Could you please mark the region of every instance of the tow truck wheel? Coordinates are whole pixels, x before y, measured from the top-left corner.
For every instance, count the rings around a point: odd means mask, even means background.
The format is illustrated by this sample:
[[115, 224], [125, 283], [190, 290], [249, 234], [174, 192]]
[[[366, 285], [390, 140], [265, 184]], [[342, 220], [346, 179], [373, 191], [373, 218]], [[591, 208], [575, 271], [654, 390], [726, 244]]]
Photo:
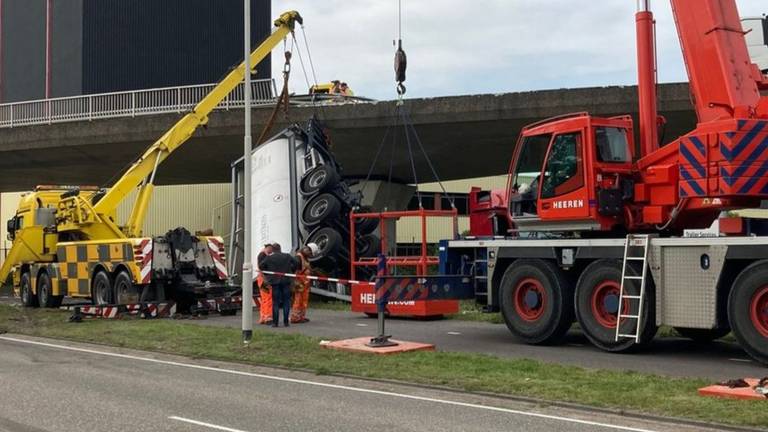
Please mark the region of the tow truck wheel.
[[509, 330], [517, 337], [530, 344], [553, 344], [561, 340], [573, 322], [573, 290], [560, 269], [552, 263], [537, 259], [521, 259], [512, 263], [504, 273], [500, 287], [500, 301], [502, 315]]
[[748, 354], [763, 364], [768, 364], [768, 261], [760, 261], [749, 266], [741, 272], [734, 282], [728, 301], [728, 317], [732, 330], [740, 345]]
[[92, 297], [92, 302], [96, 305], [108, 305], [114, 303], [114, 292], [112, 282], [108, 274], [104, 271], [99, 271], [93, 276]]
[[41, 272], [37, 279], [37, 296], [40, 307], [49, 308], [57, 308], [61, 305], [63, 298], [60, 296], [52, 296], [52, 287], [50, 278], [47, 272]]
[[726, 336], [730, 332], [730, 328], [703, 329], [684, 328], [674, 327], [674, 330], [682, 337], [687, 338], [697, 343], [708, 343]]
[[[622, 352], [636, 348], [651, 341], [657, 330], [653, 308], [654, 302], [652, 301], [653, 291], [651, 284], [647, 280], [643, 307], [640, 343], [636, 343], [634, 338], [623, 338], [615, 339], [621, 284], [621, 271], [622, 265], [620, 261], [606, 259], [593, 262], [584, 269], [577, 283], [576, 290], [576, 316], [583, 332], [593, 345], [605, 351], [614, 352]], [[629, 318], [622, 318], [620, 330], [621, 334], [634, 334], [636, 330], [636, 320]], [[627, 315], [637, 313], [637, 300], [625, 299], [621, 305], [621, 313]], [[625, 293], [631, 295], [639, 295], [640, 283], [634, 280], [628, 280], [625, 285]], [[628, 266], [627, 271], [628, 275], [641, 275], [635, 268]]]
[[28, 272], [24, 272], [21, 276], [20, 285], [20, 295], [22, 303], [25, 307], [37, 307], [38, 305], [37, 296], [32, 293], [31, 278]]

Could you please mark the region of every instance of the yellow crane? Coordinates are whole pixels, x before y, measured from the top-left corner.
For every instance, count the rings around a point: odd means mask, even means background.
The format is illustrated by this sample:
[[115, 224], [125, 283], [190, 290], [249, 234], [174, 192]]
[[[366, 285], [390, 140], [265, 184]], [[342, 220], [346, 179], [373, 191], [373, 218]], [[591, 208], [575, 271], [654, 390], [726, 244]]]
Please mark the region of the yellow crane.
[[[208, 93], [190, 112], [185, 115], [143, 153], [109, 189], [59, 186], [40, 186], [24, 196], [14, 217], [8, 221], [8, 233], [13, 245], [0, 270], [0, 284], [12, 276], [14, 290], [26, 306], [57, 307], [65, 296], [92, 298], [95, 305], [170, 299], [176, 300], [183, 307], [192, 307], [199, 298], [209, 299], [224, 294], [228, 287], [223, 242], [221, 238], [213, 236], [193, 236], [181, 227], [159, 238], [142, 237], [142, 228], [154, 187], [154, 178], [160, 164], [191, 137], [198, 128], [207, 123], [210, 112], [244, 80], [245, 66], [242, 62]], [[257, 65], [303, 20], [297, 11], [287, 11], [275, 20], [273, 32], [250, 55], [251, 65]], [[126, 225], [118, 226], [116, 222], [116, 208], [134, 189], [138, 192]]]

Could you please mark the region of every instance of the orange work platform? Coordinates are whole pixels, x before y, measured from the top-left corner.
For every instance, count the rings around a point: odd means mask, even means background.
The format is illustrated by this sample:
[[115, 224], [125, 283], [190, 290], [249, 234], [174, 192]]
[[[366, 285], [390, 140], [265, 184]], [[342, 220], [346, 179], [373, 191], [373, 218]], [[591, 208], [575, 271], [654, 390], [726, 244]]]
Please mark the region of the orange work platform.
[[416, 351], [434, 351], [436, 345], [416, 342], [403, 341], [391, 339], [390, 341], [396, 343], [397, 345], [382, 347], [371, 347], [367, 345], [371, 340], [371, 337], [362, 337], [358, 338], [348, 339], [329, 342], [321, 342], [321, 346], [330, 349], [352, 352], [385, 355]]
[[751, 387], [732, 388], [722, 385], [712, 385], [698, 389], [698, 393], [703, 396], [715, 397], [745, 400], [763, 400], [768, 401], [768, 396], [760, 394], [755, 391], [755, 387], [758, 385], [759, 379], [747, 378], [745, 380]]

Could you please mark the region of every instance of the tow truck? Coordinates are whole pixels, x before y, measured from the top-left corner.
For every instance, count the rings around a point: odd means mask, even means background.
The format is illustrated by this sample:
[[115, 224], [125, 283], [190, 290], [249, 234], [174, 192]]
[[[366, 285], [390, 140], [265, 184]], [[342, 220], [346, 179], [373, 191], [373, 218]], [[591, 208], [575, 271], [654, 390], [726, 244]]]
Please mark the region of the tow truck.
[[[24, 196], [15, 215], [7, 224], [12, 247], [0, 270], [0, 281], [5, 282], [11, 274], [14, 290], [26, 307], [58, 307], [65, 296], [90, 299], [96, 305], [174, 301], [179, 312], [190, 311], [213, 304], [220, 313], [233, 314], [239, 306], [230, 300], [233, 289], [228, 283], [224, 243], [221, 237], [193, 235], [184, 228], [178, 228], [163, 236], [153, 237], [143, 236], [142, 228], [154, 187], [155, 176], [161, 163], [191, 137], [198, 128], [207, 124], [210, 112], [243, 81], [246, 66], [242, 63], [224, 77], [194, 108], [177, 122], [133, 163], [111, 187], [104, 189], [74, 186], [41, 186]], [[288, 11], [274, 21], [275, 29], [250, 55], [252, 65], [256, 65], [303, 21], [296, 11]], [[137, 195], [125, 226], [116, 224], [116, 207], [134, 191]]]
[[[605, 351], [624, 352], [650, 343], [660, 325], [672, 326], [683, 336], [698, 340], [711, 340], [732, 332], [745, 351], [760, 362], [768, 364], [768, 239], [758, 226], [740, 218], [722, 219], [719, 237], [683, 237], [685, 229], [707, 228], [725, 211], [759, 207], [768, 196], [768, 78], [750, 58], [735, 0], [670, 0], [688, 73], [698, 125], [692, 132], [659, 146], [666, 120], [657, 114], [655, 43], [655, 23], [649, 0], [640, 0], [636, 20], [638, 68], [639, 122], [628, 115], [606, 118], [576, 112], [525, 126], [514, 150], [505, 190], [484, 191], [474, 187], [470, 194], [470, 236], [440, 242], [440, 275], [469, 275], [476, 299], [489, 311], [500, 311], [511, 333], [530, 345], [559, 343], [576, 320], [591, 343]], [[759, 45], [766, 46], [765, 17], [753, 28], [761, 30]], [[635, 151], [635, 124], [639, 138], [639, 156]]]

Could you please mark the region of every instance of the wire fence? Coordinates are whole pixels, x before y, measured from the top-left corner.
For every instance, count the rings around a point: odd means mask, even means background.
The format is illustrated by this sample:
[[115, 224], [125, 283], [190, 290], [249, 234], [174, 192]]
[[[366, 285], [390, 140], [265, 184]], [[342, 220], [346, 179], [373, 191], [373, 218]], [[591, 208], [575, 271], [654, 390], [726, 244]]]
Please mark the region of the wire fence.
[[[14, 103], [0, 104], [0, 128], [58, 123], [112, 118], [129, 117], [167, 113], [180, 113], [189, 111], [218, 84], [195, 85], [76, 96]], [[252, 81], [252, 100], [254, 106], [274, 104], [277, 91], [273, 78]], [[244, 107], [244, 97], [243, 84], [239, 84], [216, 108], [226, 110]]]

